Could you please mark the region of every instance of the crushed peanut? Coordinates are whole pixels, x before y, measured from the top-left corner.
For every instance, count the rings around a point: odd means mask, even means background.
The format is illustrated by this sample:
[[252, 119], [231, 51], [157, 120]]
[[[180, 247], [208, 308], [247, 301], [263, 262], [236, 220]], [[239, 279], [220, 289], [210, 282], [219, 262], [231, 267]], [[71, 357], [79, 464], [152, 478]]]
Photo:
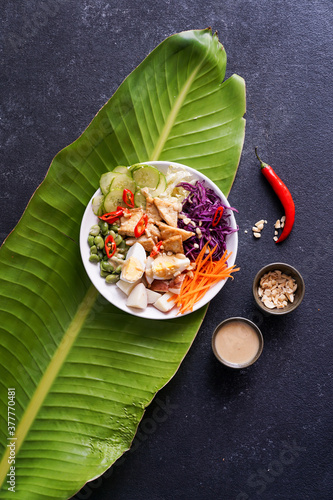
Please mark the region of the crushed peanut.
[[288, 305], [288, 302], [292, 303], [294, 300], [294, 294], [297, 288], [297, 285], [294, 279], [290, 276], [278, 270], [267, 272], [261, 277], [258, 289], [258, 295], [266, 307], [270, 309], [276, 308], [281, 309]]
[[[278, 229], [283, 229], [285, 224], [286, 216], [284, 215], [280, 218], [282, 219], [277, 219], [277, 220], [274, 225], [275, 231], [274, 233], [276, 237], [278, 234]], [[276, 240], [277, 242], [278, 238], [273, 238], [275, 242]]]
[[253, 236], [256, 238], [260, 238], [261, 236], [261, 234], [260, 234], [264, 227], [264, 224], [268, 222], [267, 221], [263, 219], [262, 219], [257, 222], [256, 222], [252, 228]]
[[178, 218], [183, 220], [186, 225], [187, 225], [192, 223], [191, 219], [187, 217], [187, 216], [183, 214], [179, 214], [178, 217]]

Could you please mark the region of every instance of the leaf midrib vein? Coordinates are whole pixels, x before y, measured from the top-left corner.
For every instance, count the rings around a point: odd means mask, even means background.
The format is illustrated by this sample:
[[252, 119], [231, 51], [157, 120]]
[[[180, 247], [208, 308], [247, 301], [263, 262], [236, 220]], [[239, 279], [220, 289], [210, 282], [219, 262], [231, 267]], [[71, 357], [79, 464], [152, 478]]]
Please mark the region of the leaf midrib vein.
[[150, 161], [157, 161], [169, 136], [171, 130], [176, 120], [178, 113], [182, 106], [190, 88], [197, 74], [203, 63], [204, 58], [194, 69], [184, 84], [178, 96], [170, 110], [169, 114], [166, 120], [163, 128], [155, 147], [150, 157]]
[[[66, 358], [81, 329], [96, 300], [98, 293], [94, 287], [90, 286], [75, 315], [64, 335], [52, 359], [39, 383], [33, 396], [25, 411], [19, 424], [15, 435], [16, 439], [16, 454], [18, 454], [19, 450], [23, 443], [26, 436], [34, 422], [38, 413], [44, 402], [54, 381], [56, 378]], [[0, 487], [6, 477], [9, 467], [8, 459], [10, 450], [8, 446], [0, 465]]]

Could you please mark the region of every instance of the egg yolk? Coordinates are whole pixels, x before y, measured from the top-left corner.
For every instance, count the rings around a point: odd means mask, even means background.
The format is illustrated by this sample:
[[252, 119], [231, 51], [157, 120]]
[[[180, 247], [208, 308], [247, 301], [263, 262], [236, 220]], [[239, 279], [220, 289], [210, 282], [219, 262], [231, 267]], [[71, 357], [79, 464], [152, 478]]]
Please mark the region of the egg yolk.
[[126, 260], [122, 269], [122, 279], [123, 279], [130, 282], [134, 282], [141, 278], [143, 274], [144, 270], [141, 262], [135, 257], [131, 257], [127, 260]]
[[153, 262], [152, 267], [153, 274], [156, 278], [165, 279], [169, 279], [173, 277], [175, 272], [180, 270], [178, 259], [172, 258], [165, 258], [161, 259], [158, 258]]

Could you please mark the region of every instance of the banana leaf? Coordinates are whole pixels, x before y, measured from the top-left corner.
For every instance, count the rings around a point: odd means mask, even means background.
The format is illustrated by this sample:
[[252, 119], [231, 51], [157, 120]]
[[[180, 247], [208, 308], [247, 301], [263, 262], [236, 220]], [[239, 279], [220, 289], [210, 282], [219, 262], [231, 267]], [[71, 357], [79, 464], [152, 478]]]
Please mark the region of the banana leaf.
[[[10, 480], [15, 472], [15, 500], [64, 499], [70, 497], [87, 481], [101, 474], [129, 448], [145, 409], [156, 393], [174, 375], [200, 328], [206, 309], [169, 321], [151, 321], [128, 315], [105, 301], [88, 280], [81, 261], [78, 244], [80, 223], [85, 207], [98, 186], [100, 174], [117, 166], [152, 160], [171, 160], [186, 164], [208, 175], [227, 196], [236, 173], [244, 140], [245, 84], [241, 77], [234, 75], [224, 82], [226, 54], [216, 35], [208, 29], [180, 33], [167, 38], [131, 73], [78, 139], [56, 155], [44, 180], [34, 195], [16, 228], [5, 241], [0, 252], [0, 297], [1, 426], [0, 499], [13, 498]], [[8, 427], [8, 407], [13, 417]], [[13, 390], [8, 400], [8, 387]]]

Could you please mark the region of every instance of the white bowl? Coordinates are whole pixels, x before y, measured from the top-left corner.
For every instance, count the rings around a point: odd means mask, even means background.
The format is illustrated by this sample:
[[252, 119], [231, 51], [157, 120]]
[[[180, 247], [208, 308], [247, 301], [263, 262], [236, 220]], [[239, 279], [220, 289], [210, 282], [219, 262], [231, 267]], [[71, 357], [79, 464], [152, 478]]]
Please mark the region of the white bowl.
[[[88, 204], [83, 216], [80, 231], [80, 250], [84, 266], [91, 281], [98, 291], [111, 303], [122, 310], [136, 316], [148, 319], [154, 319], [169, 320], [178, 316], [178, 308], [174, 308], [167, 313], [163, 313], [150, 304], [145, 310], [131, 308], [126, 305], [127, 296], [115, 285], [107, 284], [104, 279], [100, 275], [100, 268], [98, 264], [89, 262], [90, 250], [87, 241], [88, 236], [91, 226], [98, 223], [98, 217], [92, 212], [92, 199], [97, 195], [101, 193], [98, 189]], [[181, 167], [189, 171], [195, 180], [204, 181], [209, 188], [212, 188], [226, 206], [230, 206], [226, 198], [217, 186], [207, 177], [194, 169], [178, 163], [162, 161], [143, 162], [152, 165], [165, 174], [169, 166]], [[225, 284], [227, 280], [222, 280], [211, 288], [199, 302], [197, 302], [193, 308], [193, 312], [202, 307], [215, 297]], [[227, 265], [232, 266], [235, 262], [238, 245], [238, 233], [234, 232], [226, 237], [227, 251], [232, 253]], [[230, 220], [231, 227], [237, 228], [234, 212], [232, 210]]]

